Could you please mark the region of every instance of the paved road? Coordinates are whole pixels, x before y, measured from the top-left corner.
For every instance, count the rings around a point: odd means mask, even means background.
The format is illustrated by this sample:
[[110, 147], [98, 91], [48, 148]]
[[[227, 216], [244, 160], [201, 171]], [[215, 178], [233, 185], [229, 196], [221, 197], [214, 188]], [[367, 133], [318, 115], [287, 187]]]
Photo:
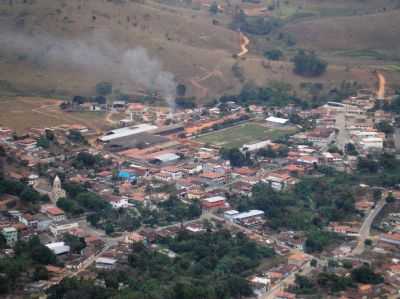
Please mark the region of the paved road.
[[395, 145], [396, 150], [399, 154], [400, 152], [400, 128], [395, 128], [395, 131], [393, 137]]
[[282, 291], [290, 285], [294, 283], [296, 275], [301, 271], [301, 275], [306, 275], [310, 273], [312, 269], [312, 268], [309, 263], [306, 263], [298, 270], [292, 273], [282, 280], [280, 282], [270, 289], [264, 294], [257, 299], [272, 299], [276, 298], [276, 294], [281, 291]]
[[373, 208], [365, 219], [360, 229], [359, 234], [357, 246], [354, 248], [350, 254], [352, 256], [358, 255], [362, 254], [365, 248], [365, 240], [369, 238], [370, 234], [370, 229], [373, 222], [376, 217], [385, 205], [386, 201], [383, 197], [376, 205], [374, 209]]
[[339, 131], [336, 137], [336, 143], [339, 149], [344, 150], [345, 146], [350, 140], [350, 136], [346, 128], [345, 112], [339, 111], [338, 111], [336, 115], [336, 127]]

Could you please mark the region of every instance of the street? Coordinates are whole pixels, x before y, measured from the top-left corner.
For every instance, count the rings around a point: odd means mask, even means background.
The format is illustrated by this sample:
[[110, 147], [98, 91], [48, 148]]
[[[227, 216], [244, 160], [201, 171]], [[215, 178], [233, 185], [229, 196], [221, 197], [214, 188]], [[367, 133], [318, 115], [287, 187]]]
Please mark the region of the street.
[[374, 209], [373, 208], [365, 219], [360, 229], [359, 234], [357, 246], [356, 246], [349, 255], [354, 256], [359, 255], [363, 253], [365, 246], [365, 240], [369, 238], [370, 234], [370, 229], [373, 222], [375, 218], [386, 204], [386, 201], [383, 197], [376, 205]]

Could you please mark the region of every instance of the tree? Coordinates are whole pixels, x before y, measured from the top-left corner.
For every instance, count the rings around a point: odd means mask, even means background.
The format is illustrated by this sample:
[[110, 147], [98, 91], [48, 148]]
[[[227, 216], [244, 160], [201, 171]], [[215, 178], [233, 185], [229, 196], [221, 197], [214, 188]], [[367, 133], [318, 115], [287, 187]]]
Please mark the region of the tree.
[[310, 263], [311, 266], [315, 268], [315, 266], [316, 268], [318, 263], [316, 259], [312, 259]]
[[33, 280], [37, 281], [42, 280], [48, 280], [49, 276], [48, 270], [45, 267], [41, 265], [40, 265], [36, 267], [33, 274]]
[[72, 253], [81, 253], [81, 252], [85, 247], [86, 249], [86, 243], [84, 238], [75, 236], [68, 233], [64, 235], [64, 241], [70, 248]]
[[215, 14], [217, 14], [219, 9], [218, 8], [218, 4], [215, 2], [214, 2], [210, 5], [209, 9], [210, 13]]
[[272, 50], [267, 50], [264, 54], [264, 55], [267, 59], [276, 61], [281, 59], [283, 55], [283, 52], [279, 49], [270, 49]]
[[322, 75], [326, 70], [327, 66], [327, 62], [320, 59], [313, 51], [309, 51], [299, 50], [293, 59], [294, 65], [294, 72], [299, 75], [307, 77], [317, 77]]
[[72, 100], [73, 104], [80, 105], [84, 103], [85, 99], [84, 97], [77, 95], [78, 96], [74, 96]]
[[105, 233], [108, 235], [112, 235], [110, 234], [114, 233], [115, 229], [114, 231], [114, 227], [111, 223], [108, 223], [105, 225], [105, 229], [104, 227]]
[[367, 171], [365, 172], [374, 173], [378, 172], [379, 166], [378, 162], [371, 157], [365, 157], [367, 158], [361, 157], [359, 157], [357, 167], [360, 172]]
[[101, 95], [100, 96], [96, 96], [95, 99], [94, 99], [97, 104], [102, 105], [106, 104], [107, 102], [107, 101], [106, 97], [105, 97]]
[[83, 213], [84, 211], [74, 200], [65, 198], [60, 198], [57, 202], [57, 207], [58, 207], [63, 210], [67, 213], [74, 215], [78, 215]]
[[370, 239], [366, 239], [364, 242], [365, 245], [368, 246], [372, 246], [372, 240]]
[[113, 89], [112, 84], [113, 83], [107, 82], [101, 82], [96, 85], [96, 93], [101, 96], [106, 96], [111, 94]]
[[351, 276], [354, 281], [358, 283], [373, 284], [378, 284], [383, 282], [384, 280], [382, 276], [380, 275], [375, 273], [370, 266], [365, 264], [365, 265], [355, 269], [351, 272]]
[[78, 130], [69, 130], [68, 139], [73, 142], [78, 143], [85, 143], [86, 141], [84, 137], [82, 135]]
[[345, 153], [349, 155], [356, 156], [358, 155], [358, 153], [353, 143], [347, 143], [345, 146]]
[[386, 134], [392, 134], [394, 133], [394, 129], [392, 125], [387, 121], [382, 121], [377, 124], [376, 125], [376, 129], [377, 127], [378, 131], [382, 132]]
[[38, 140], [37, 141], [37, 146], [39, 146], [45, 149], [49, 148], [50, 144], [49, 140], [44, 136], [40, 136]]
[[242, 153], [239, 149], [235, 148], [229, 149], [222, 148], [220, 151], [221, 157], [226, 160], [229, 160], [232, 166], [235, 167], [241, 167], [246, 165], [250, 165], [253, 163], [252, 162], [249, 156]]
[[30, 187], [26, 186], [20, 195], [21, 200], [27, 202], [35, 203], [41, 200], [41, 196], [40, 195], [37, 191]]
[[394, 203], [396, 200], [396, 199], [393, 195], [392, 193], [388, 193], [390, 194], [386, 197], [385, 201], [386, 199], [386, 202], [390, 204], [390, 203]]
[[178, 84], [176, 88], [176, 92], [177, 96], [181, 97], [185, 96], [186, 92], [186, 85], [184, 84]]

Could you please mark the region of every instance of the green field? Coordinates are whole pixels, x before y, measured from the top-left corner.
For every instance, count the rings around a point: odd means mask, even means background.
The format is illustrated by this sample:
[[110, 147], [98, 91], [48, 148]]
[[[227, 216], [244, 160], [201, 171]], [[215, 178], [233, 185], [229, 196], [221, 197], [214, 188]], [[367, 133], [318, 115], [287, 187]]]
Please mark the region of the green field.
[[242, 145], [270, 139], [273, 140], [286, 135], [293, 134], [296, 130], [292, 128], [267, 128], [260, 124], [254, 123], [246, 123], [238, 126], [232, 127], [214, 132], [208, 133], [201, 136], [197, 138], [197, 140], [206, 144], [210, 144], [227, 148], [241, 147]]

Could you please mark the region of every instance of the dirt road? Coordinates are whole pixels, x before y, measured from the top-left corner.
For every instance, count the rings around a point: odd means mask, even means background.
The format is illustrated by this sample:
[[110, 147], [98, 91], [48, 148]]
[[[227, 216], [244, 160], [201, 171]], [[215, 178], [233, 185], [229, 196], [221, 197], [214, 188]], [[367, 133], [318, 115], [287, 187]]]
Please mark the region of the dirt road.
[[378, 84], [377, 99], [379, 99], [383, 100], [385, 97], [385, 93], [386, 79], [382, 73], [378, 72], [377, 71], [378, 82], [379, 80]]
[[248, 46], [250, 42], [250, 41], [241, 31], [240, 34], [240, 46], [241, 52], [236, 55], [239, 57], [241, 57], [247, 54], [248, 52]]

